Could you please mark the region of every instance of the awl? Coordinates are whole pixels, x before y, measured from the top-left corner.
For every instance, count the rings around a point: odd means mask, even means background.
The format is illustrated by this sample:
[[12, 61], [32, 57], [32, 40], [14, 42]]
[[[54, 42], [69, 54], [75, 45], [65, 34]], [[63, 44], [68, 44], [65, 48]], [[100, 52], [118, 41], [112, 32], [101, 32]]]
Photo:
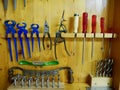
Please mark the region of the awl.
[[96, 30], [96, 15], [92, 15], [92, 32], [94, 35], [94, 37], [92, 39], [92, 45], [91, 56], [91, 60], [93, 58], [94, 54], [94, 41]]
[[102, 52], [104, 52], [104, 35], [105, 31], [104, 30], [104, 17], [101, 17], [100, 19], [100, 23], [101, 33], [103, 33], [102, 43], [102, 47], [101, 48]]
[[85, 48], [85, 42], [87, 30], [88, 18], [88, 14], [89, 13], [85, 12], [83, 14], [83, 19], [82, 23], [83, 29], [82, 33], [84, 33], [83, 43], [82, 54], [82, 64], [84, 64], [84, 60]]
[[74, 46], [73, 55], [75, 55], [76, 49], [76, 41], [78, 28], [79, 18], [79, 14], [75, 13], [74, 16]]

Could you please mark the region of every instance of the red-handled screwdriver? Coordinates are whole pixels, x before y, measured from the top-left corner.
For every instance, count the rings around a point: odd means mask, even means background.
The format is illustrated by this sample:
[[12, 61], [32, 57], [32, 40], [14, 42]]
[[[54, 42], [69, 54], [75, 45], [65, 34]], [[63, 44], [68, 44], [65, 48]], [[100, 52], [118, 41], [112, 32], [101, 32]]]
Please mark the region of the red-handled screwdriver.
[[102, 52], [104, 52], [104, 32], [105, 34], [104, 27], [104, 19], [105, 21], [104, 17], [101, 17], [100, 19], [100, 23], [101, 33], [103, 33], [102, 43], [102, 47], [101, 48]]
[[82, 64], [84, 64], [84, 59], [85, 47], [85, 42], [87, 30], [88, 20], [88, 13], [86, 12], [83, 13], [83, 18], [82, 22], [83, 30], [82, 32], [84, 33], [83, 43], [82, 54]]
[[97, 16], [96, 15], [92, 15], [92, 32], [94, 35], [94, 37], [92, 39], [92, 45], [91, 56], [91, 60], [93, 58], [94, 54], [94, 41], [96, 30], [96, 20]]

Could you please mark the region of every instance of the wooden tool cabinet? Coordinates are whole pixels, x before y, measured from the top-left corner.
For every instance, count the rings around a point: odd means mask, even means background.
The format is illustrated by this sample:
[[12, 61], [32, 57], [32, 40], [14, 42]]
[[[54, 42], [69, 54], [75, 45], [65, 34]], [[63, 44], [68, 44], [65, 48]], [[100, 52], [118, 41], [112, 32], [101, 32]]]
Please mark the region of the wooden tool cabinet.
[[[10, 84], [8, 81], [8, 71], [7, 73], [8, 68], [12, 67], [13, 66], [19, 66], [23, 68], [32, 69], [44, 70], [45, 69], [52, 69], [56, 67], [68, 66], [71, 67], [74, 73], [73, 75], [74, 77], [74, 83], [72, 84], [66, 84], [67, 80], [64, 71], [61, 76], [61, 81], [66, 83], [65, 84], [65, 89], [63, 90], [86, 90], [86, 87], [89, 87], [88, 81], [88, 77], [90, 74], [94, 75], [95, 73], [95, 68], [96, 62], [102, 59], [108, 58], [108, 55], [110, 39], [111, 37], [112, 45], [111, 56], [114, 60], [113, 77], [112, 75], [113, 80], [113, 84], [112, 85], [115, 89], [116, 90], [120, 90], [120, 54], [119, 56], [120, 50], [120, 34], [119, 36], [120, 30], [120, 0], [27, 0], [27, 4], [25, 8], [22, 1], [24, 0], [17, 0], [17, 7], [15, 11], [13, 8], [13, 4], [12, 0], [8, 0], [8, 9], [5, 17], [4, 15], [3, 2], [0, 0], [0, 79], [1, 77], [0, 84], [0, 90], [7, 90]], [[14, 20], [18, 23], [19, 22], [25, 21], [27, 24], [27, 28], [30, 33], [30, 26], [32, 23], [36, 23], [40, 25], [40, 36], [42, 41], [42, 37], [44, 28], [44, 23], [45, 19], [47, 20], [50, 27], [50, 32], [53, 42], [54, 43], [55, 32], [58, 30], [58, 26], [61, 18], [62, 12], [64, 9], [65, 11], [65, 17], [66, 21], [63, 23], [65, 24], [67, 29], [67, 33], [61, 35], [66, 38], [67, 46], [68, 49], [71, 54], [71, 56], [67, 56], [67, 55], [62, 44], [57, 45], [57, 53], [58, 55], [59, 65], [55, 66], [51, 66], [40, 68], [41, 67], [34, 68], [36, 67], [18, 65], [18, 64], [15, 59], [15, 52], [13, 46], [12, 48], [14, 60], [13, 62], [10, 61], [9, 52], [6, 38], [5, 37], [5, 30], [4, 21], [10, 19], [10, 20]], [[47, 49], [43, 51], [43, 48], [40, 53], [37, 47], [38, 46], [35, 47], [35, 51], [33, 52], [32, 53], [32, 58], [25, 58], [28, 60], [41, 60], [48, 61], [54, 59], [54, 44], [53, 45], [53, 49], [51, 50]], [[82, 64], [82, 50], [83, 38], [84, 34], [82, 32], [82, 13], [86, 11], [87, 13], [88, 11], [89, 18], [87, 35], [85, 49], [85, 61], [83, 66]], [[75, 12], [78, 12], [80, 18], [79, 23], [79, 28], [78, 32], [76, 50], [76, 54], [73, 56], [72, 54], [74, 37], [73, 30], [73, 24], [74, 20], [73, 17]], [[91, 34], [91, 16], [94, 14], [98, 15], [97, 16], [97, 31], [94, 44], [94, 57], [91, 61], [91, 46], [93, 34]], [[103, 34], [100, 33], [100, 17], [105, 17], [105, 29], [107, 33], [105, 33], [105, 51], [102, 55], [101, 48]], [[19, 40], [18, 39], [19, 60], [23, 59], [22, 58], [19, 42]], [[108, 32], [111, 30], [114, 32], [114, 36], [112, 39], [112, 34]], [[25, 52], [25, 56], [28, 57], [27, 54], [27, 49]], [[37, 45], [37, 41], [36, 39], [35, 44]], [[27, 37], [30, 37], [29, 33]], [[27, 48], [26, 44], [24, 47]], [[41, 43], [41, 47], [42, 49], [42, 44]], [[16, 37], [17, 39], [17, 35], [16, 33]], [[47, 40], [46, 43], [48, 43]], [[95, 5], [96, 2], [96, 7]]]

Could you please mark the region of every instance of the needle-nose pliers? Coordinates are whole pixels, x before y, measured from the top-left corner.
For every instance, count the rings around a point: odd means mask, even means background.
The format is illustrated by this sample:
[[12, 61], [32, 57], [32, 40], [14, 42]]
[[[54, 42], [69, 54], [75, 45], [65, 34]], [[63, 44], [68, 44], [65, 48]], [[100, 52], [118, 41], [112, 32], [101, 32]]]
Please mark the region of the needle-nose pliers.
[[43, 48], [45, 51], [45, 46], [44, 42], [46, 34], [47, 34], [50, 41], [50, 51], [52, 48], [52, 40], [50, 36], [49, 29], [49, 27], [47, 21], [45, 19], [44, 28], [43, 41]]

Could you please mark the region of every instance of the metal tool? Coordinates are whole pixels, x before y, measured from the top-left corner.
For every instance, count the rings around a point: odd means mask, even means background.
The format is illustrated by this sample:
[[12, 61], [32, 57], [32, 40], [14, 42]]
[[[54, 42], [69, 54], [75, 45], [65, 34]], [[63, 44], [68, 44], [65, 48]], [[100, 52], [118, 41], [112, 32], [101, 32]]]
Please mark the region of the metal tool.
[[92, 15], [92, 32], [94, 35], [94, 37], [92, 39], [92, 45], [91, 56], [91, 60], [93, 58], [94, 54], [94, 41], [96, 30], [96, 15]]
[[25, 58], [24, 53], [23, 43], [21, 35], [23, 33], [26, 39], [26, 42], [27, 44], [29, 57], [31, 57], [30, 46], [29, 42], [29, 38], [27, 36], [28, 31], [24, 28], [26, 28], [26, 23], [24, 22], [20, 23], [17, 24], [18, 32], [18, 36], [20, 40], [20, 43], [22, 51], [23, 58]]
[[56, 47], [57, 43], [62, 43], [63, 41], [66, 53], [70, 56], [70, 55], [67, 49], [66, 44], [65, 38], [63, 38], [61, 34], [64, 33], [68, 32], [67, 31], [65, 25], [63, 23], [64, 20], [65, 22], [64, 17], [64, 10], [63, 12], [60, 24], [59, 29], [56, 33], [56, 36], [54, 42], [54, 51], [55, 57], [57, 60]]
[[85, 12], [83, 14], [83, 22], [82, 20], [83, 31], [82, 31], [84, 34], [83, 42], [82, 55], [82, 64], [84, 64], [84, 60], [85, 48], [85, 42], [87, 30], [88, 18], [88, 14], [89, 13]]
[[43, 41], [43, 48], [45, 51], [45, 46], [44, 42], [46, 34], [47, 34], [50, 42], [50, 51], [52, 48], [52, 40], [50, 36], [49, 29], [49, 27], [47, 21], [45, 19], [44, 28]]
[[39, 25], [37, 24], [33, 24], [31, 25], [32, 33], [31, 31], [32, 43], [32, 51], [34, 51], [34, 37], [33, 36], [35, 32], [36, 35], [38, 40], [38, 44], [39, 52], [41, 50], [40, 47], [40, 41], [39, 32], [38, 28], [39, 30]]
[[24, 7], [26, 7], [26, 0], [24, 0]]
[[79, 20], [79, 14], [75, 13], [74, 16], [74, 45], [73, 56], [75, 54], [76, 50], [76, 41], [78, 28]]
[[8, 7], [8, 0], [3, 0], [4, 8], [4, 14], [6, 18], [6, 14]]
[[[67, 75], [68, 83], [73, 83], [74, 79], [73, 78], [73, 72], [71, 68], [69, 67], [62, 67], [50, 70], [33, 70], [23, 69], [19, 67], [11, 67], [8, 71], [10, 82], [14, 81], [14, 79], [10, 79], [16, 76], [17, 77], [16, 73], [19, 74], [17, 73], [21, 73], [21, 75], [22, 75], [20, 79], [21, 81], [22, 83], [23, 81], [22, 86], [21, 83], [18, 83], [18, 79], [15, 79], [18, 86], [21, 86], [23, 87], [26, 83], [27, 82], [28, 87], [35, 85], [36, 87], [40, 86], [42, 88], [48, 87], [59, 88], [60, 86], [60, 71], [65, 70], [67, 70], [68, 76]], [[55, 76], [58, 76], [58, 85], [55, 84]], [[26, 79], [24, 79], [24, 76], [28, 78], [26, 82]], [[51, 82], [53, 83], [51, 84], [50, 85], [50, 80], [53, 80]], [[16, 72], [16, 70], [18, 71], [20, 72]], [[46, 80], [47, 78], [47, 82], [45, 82]], [[35, 84], [34, 82], [35, 79]], [[41, 80], [40, 82], [38, 81]], [[41, 85], [40, 83], [41, 81]]]
[[[15, 31], [14, 27], [16, 24], [17, 23], [13, 20], [6, 20], [4, 23], [6, 27], [6, 36], [9, 36], [7, 35], [11, 33], [12, 35], [12, 37], [14, 41], [14, 45], [16, 56], [16, 61], [18, 61], [18, 56], [17, 45], [17, 41], [14, 35], [16, 33], [16, 29]], [[13, 60], [12, 53], [11, 42], [11, 38], [7, 38], [8, 40], [8, 45], [10, 53], [10, 58], [12, 62]]]
[[14, 10], [16, 10], [16, 8], [17, 0], [13, 0]]
[[101, 48], [102, 52], [104, 52], [104, 39], [105, 35], [104, 32], [105, 34], [104, 27], [104, 17], [101, 17], [100, 19], [100, 23], [101, 33], [103, 33], [102, 43], [102, 47]]

